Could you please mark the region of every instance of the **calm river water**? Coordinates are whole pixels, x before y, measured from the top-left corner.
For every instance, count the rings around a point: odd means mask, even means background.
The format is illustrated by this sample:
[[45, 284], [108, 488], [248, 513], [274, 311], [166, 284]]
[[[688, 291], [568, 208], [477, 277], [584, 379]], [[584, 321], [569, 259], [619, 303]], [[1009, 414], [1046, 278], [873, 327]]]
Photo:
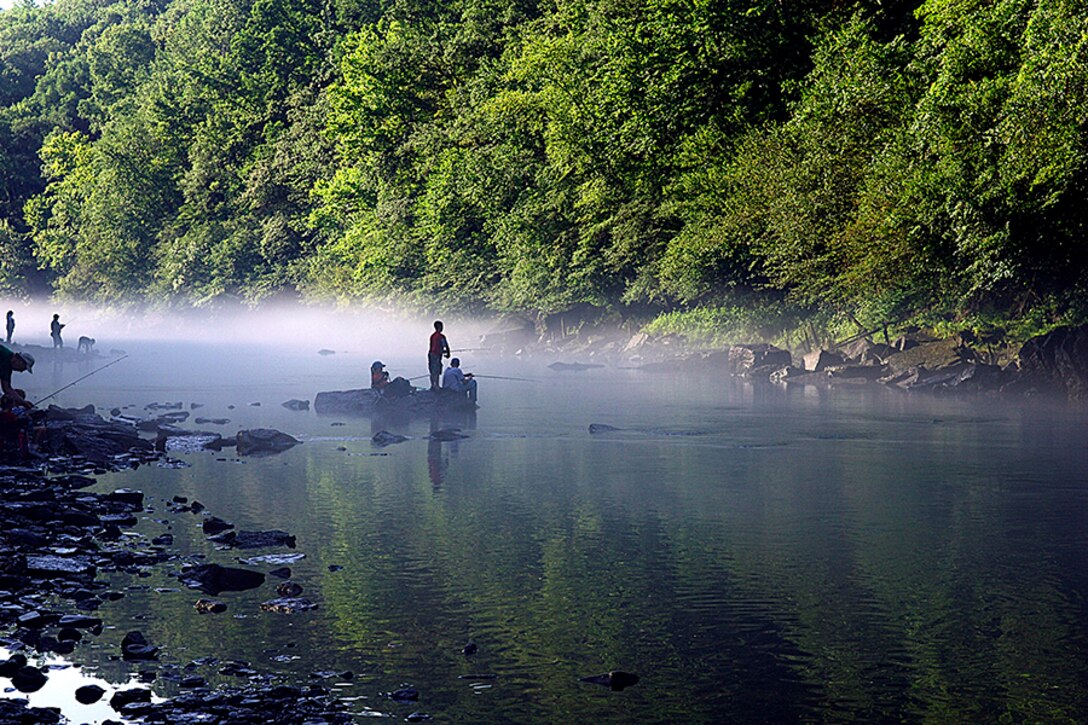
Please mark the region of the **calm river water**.
[[[146, 579], [117, 579], [129, 594], [99, 611], [113, 629], [72, 656], [85, 672], [118, 683], [129, 674], [113, 656], [122, 632], [137, 628], [164, 649], [163, 662], [182, 664], [204, 657], [239, 660], [303, 683], [316, 671], [352, 670], [355, 678], [337, 685], [359, 714], [398, 716], [423, 710], [440, 722], [493, 722], [1088, 721], [1088, 415], [1075, 409], [908, 396], [878, 389], [782, 389], [705, 376], [662, 376], [627, 370], [552, 371], [538, 363], [466, 359], [464, 369], [532, 381], [483, 379], [477, 415], [444, 421], [385, 422], [288, 410], [279, 404], [324, 390], [362, 387], [377, 350], [320, 356], [315, 349], [130, 343], [130, 358], [61, 394], [63, 405], [128, 406], [137, 415], [147, 403], [180, 401], [197, 416], [231, 418], [229, 425], [194, 426], [232, 434], [240, 428], [275, 427], [305, 441], [283, 455], [238, 460], [231, 451], [179, 455], [191, 467], [175, 470], [151, 466], [101, 477], [98, 489], [143, 489], [151, 507], [137, 528], [148, 535], [172, 532], [176, 547], [224, 564], [254, 552], [218, 551], [202, 539], [197, 515], [167, 513], [164, 500], [185, 495], [242, 529], [284, 529], [296, 535], [303, 559], [291, 566], [317, 611], [287, 616], [259, 612], [278, 580], [251, 592], [222, 594], [229, 613], [201, 616], [192, 607], [198, 596], [161, 571]], [[30, 394], [41, 395], [94, 368], [72, 365], [37, 368]], [[578, 680], [610, 669], [638, 673], [640, 683], [619, 693]], [[369, 438], [382, 427], [412, 437], [405, 443], [377, 450]], [[426, 373], [422, 359], [384, 359], [395, 376]], [[420, 690], [420, 702], [399, 706], [381, 695], [406, 684]], [[440, 444], [425, 439], [433, 427], [462, 427], [467, 439]], [[596, 421], [625, 429], [592, 436], [587, 427]], [[233, 681], [206, 665], [195, 670], [216, 682]], [[470, 657], [461, 652], [470, 640], [480, 649]]]

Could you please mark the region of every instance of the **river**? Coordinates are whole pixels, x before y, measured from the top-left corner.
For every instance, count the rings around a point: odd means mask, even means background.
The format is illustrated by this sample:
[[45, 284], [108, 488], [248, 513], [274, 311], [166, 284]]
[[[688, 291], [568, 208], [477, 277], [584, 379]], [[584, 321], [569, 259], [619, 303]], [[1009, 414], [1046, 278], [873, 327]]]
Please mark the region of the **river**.
[[[225, 615], [198, 614], [192, 605], [200, 595], [179, 585], [169, 564], [147, 578], [115, 577], [125, 597], [98, 610], [110, 629], [70, 657], [88, 675], [122, 683], [136, 670], [116, 660], [120, 636], [136, 628], [161, 647], [167, 667], [209, 657], [244, 661], [294, 682], [315, 682], [314, 672], [352, 672], [328, 678], [362, 717], [426, 712], [443, 722], [509, 722], [1088, 721], [1088, 415], [1080, 408], [906, 395], [876, 388], [780, 388], [708, 376], [651, 374], [634, 370], [551, 371], [544, 361], [465, 359], [464, 369], [519, 380], [482, 379], [478, 414], [440, 421], [383, 422], [283, 408], [282, 401], [364, 385], [374, 349], [323, 355], [302, 346], [132, 343], [125, 347], [131, 357], [60, 394], [58, 403], [141, 414], [150, 402], [180, 402], [194, 416], [231, 419], [228, 425], [185, 425], [232, 434], [240, 428], [275, 427], [304, 441], [279, 456], [240, 459], [232, 452], [178, 454], [188, 468], [147, 467], [101, 476], [97, 489], [139, 488], [149, 504], [136, 530], [150, 536], [171, 532], [175, 548], [228, 565], [253, 552], [219, 551], [202, 538], [199, 515], [167, 513], [165, 502], [181, 495], [245, 530], [283, 529], [298, 537], [293, 577], [319, 609], [290, 616], [259, 612], [278, 580], [250, 592], [224, 593]], [[93, 369], [92, 363], [37, 367], [30, 392], [39, 396]], [[617, 692], [579, 680], [611, 669], [637, 673], [639, 684]], [[103, 711], [59, 701], [55, 690], [34, 704], [63, 704], [74, 721], [97, 721]], [[394, 376], [426, 373], [422, 359], [382, 357]], [[398, 705], [381, 694], [409, 684], [420, 691], [419, 702]], [[370, 436], [382, 428], [409, 436], [405, 443], [376, 449]], [[467, 437], [454, 443], [427, 440], [433, 428], [459, 427]], [[192, 670], [216, 683], [238, 682], [206, 664]], [[591, 422], [622, 429], [589, 434]], [[178, 692], [160, 677], [159, 694]]]

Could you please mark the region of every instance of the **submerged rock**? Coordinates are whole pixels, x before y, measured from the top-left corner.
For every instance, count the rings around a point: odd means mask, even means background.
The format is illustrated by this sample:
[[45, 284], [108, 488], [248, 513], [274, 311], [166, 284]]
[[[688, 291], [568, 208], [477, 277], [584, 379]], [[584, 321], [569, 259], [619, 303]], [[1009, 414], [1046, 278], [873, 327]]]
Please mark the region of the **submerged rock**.
[[242, 591], [258, 587], [265, 582], [265, 574], [248, 570], [222, 566], [217, 564], [206, 564], [197, 566], [182, 572], [178, 575], [179, 580], [188, 587], [199, 590], [212, 596], [216, 596], [224, 591]]
[[612, 671], [607, 673], [581, 678], [580, 681], [609, 687], [614, 691], [620, 691], [639, 682], [640, 678], [638, 675], [621, 671]]
[[239, 431], [237, 435], [237, 448], [239, 455], [266, 454], [278, 453], [289, 449], [301, 442], [289, 435], [273, 429], [254, 429]]
[[266, 611], [284, 614], [290, 614], [317, 609], [317, 604], [305, 598], [297, 597], [283, 597], [263, 602], [260, 606], [261, 611]]
[[220, 601], [201, 598], [194, 603], [194, 609], [203, 614], [208, 613], [221, 613], [227, 611], [227, 605]]
[[294, 548], [296, 544], [296, 537], [280, 530], [271, 530], [267, 531], [241, 531], [237, 532], [227, 531], [208, 538], [212, 542], [234, 548], [243, 549], [270, 548], [269, 547], [285, 546], [289, 548]]
[[395, 434], [383, 430], [374, 434], [371, 439], [373, 444], [380, 447], [401, 443], [409, 440], [406, 436]]
[[293, 399], [283, 402], [282, 406], [291, 410], [299, 411], [310, 410], [310, 403], [308, 400]]
[[158, 659], [158, 647], [150, 644], [141, 632], [137, 631], [131, 631], [126, 634], [121, 643], [122, 652], [122, 656], [125, 661], [146, 661]]

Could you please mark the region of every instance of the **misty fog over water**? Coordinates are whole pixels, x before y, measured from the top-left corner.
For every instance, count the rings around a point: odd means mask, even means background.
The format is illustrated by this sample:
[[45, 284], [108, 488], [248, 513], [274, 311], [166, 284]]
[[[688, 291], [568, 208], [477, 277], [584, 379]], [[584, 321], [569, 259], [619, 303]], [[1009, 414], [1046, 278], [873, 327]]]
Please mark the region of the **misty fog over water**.
[[[164, 649], [163, 662], [182, 665], [202, 657], [238, 660], [305, 684], [313, 671], [352, 671], [355, 678], [338, 686], [360, 714], [428, 712], [438, 720], [466, 722], [679, 722], [838, 720], [1088, 720], [1088, 571], [1088, 415], [1074, 407], [901, 395], [882, 389], [779, 388], [708, 375], [667, 375], [603, 368], [576, 373], [548, 370], [551, 358], [523, 360], [462, 353], [464, 369], [521, 380], [481, 379], [479, 412], [445, 419], [385, 420], [287, 410], [280, 403], [326, 390], [367, 387], [370, 362], [380, 358], [394, 375], [423, 376], [430, 321], [403, 322], [379, 313], [300, 311], [234, 317], [123, 321], [72, 310], [65, 345], [84, 334], [97, 338], [98, 359], [42, 365], [15, 378], [35, 400], [110, 361], [113, 348], [130, 356], [58, 395], [56, 404], [141, 415], [150, 402], [181, 402], [193, 417], [230, 418], [225, 425], [183, 425], [232, 435], [239, 429], [271, 426], [304, 441], [276, 457], [240, 458], [232, 451], [174, 454], [187, 468], [146, 467], [99, 477], [98, 489], [139, 488], [149, 505], [136, 529], [150, 536], [173, 533], [174, 547], [226, 565], [258, 552], [218, 551], [201, 535], [199, 515], [166, 513], [164, 502], [182, 495], [245, 530], [283, 529], [298, 537], [294, 579], [319, 609], [289, 616], [260, 612], [258, 603], [274, 597], [275, 579], [254, 591], [222, 594], [228, 613], [200, 616], [192, 607], [198, 597], [161, 568], [151, 578], [115, 577], [127, 597], [98, 611], [112, 629], [78, 648], [70, 659], [112, 683], [126, 680], [126, 666], [111, 659], [124, 632], [137, 628]], [[46, 344], [51, 308], [16, 308], [16, 342]], [[640, 684], [617, 693], [578, 680], [615, 669], [640, 674]], [[485, 326], [446, 321], [452, 348], [475, 348]], [[407, 683], [420, 690], [420, 702], [401, 706], [379, 695]], [[370, 437], [382, 428], [410, 437], [402, 444], [377, 449]], [[452, 443], [426, 439], [433, 430], [454, 427], [469, 437]], [[214, 682], [236, 682], [209, 666], [197, 670]], [[622, 429], [591, 436], [590, 423]], [[98, 718], [69, 702], [71, 717]], [[470, 657], [460, 651], [471, 640], [480, 650]]]

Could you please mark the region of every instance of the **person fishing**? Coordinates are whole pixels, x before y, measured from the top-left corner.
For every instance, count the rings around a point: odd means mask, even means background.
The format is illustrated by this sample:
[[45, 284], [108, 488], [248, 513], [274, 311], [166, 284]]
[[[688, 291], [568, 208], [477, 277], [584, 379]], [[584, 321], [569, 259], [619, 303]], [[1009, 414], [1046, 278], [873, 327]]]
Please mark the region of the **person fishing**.
[[24, 352], [16, 353], [4, 346], [0, 345], [0, 390], [10, 398], [13, 406], [20, 406], [28, 409], [33, 407], [33, 403], [27, 400], [25, 391], [12, 387], [12, 373], [25, 371], [31, 373], [35, 362], [34, 357], [29, 353]]
[[411, 394], [412, 387], [409, 381], [400, 376], [390, 381], [389, 375], [381, 361], [373, 361], [371, 368], [371, 388], [381, 393], [383, 397], [392, 399], [404, 397]]
[[65, 325], [59, 322], [59, 314], [54, 314], [50, 327], [51, 331], [51, 336], [54, 348], [63, 348], [63, 341], [61, 335], [61, 330]]
[[472, 373], [465, 373], [461, 371], [459, 358], [452, 358], [450, 365], [442, 376], [442, 388], [459, 394], [466, 395], [471, 402], [477, 402], [477, 393], [478, 385]]
[[430, 336], [428, 356], [428, 367], [430, 379], [431, 390], [437, 390], [442, 372], [442, 357], [450, 358], [450, 348], [447, 340], [443, 332], [443, 323], [435, 320], [434, 325], [435, 332]]
[[9, 310], [6, 316], [6, 343], [10, 345], [12, 338], [15, 327], [15, 323], [13, 311]]

